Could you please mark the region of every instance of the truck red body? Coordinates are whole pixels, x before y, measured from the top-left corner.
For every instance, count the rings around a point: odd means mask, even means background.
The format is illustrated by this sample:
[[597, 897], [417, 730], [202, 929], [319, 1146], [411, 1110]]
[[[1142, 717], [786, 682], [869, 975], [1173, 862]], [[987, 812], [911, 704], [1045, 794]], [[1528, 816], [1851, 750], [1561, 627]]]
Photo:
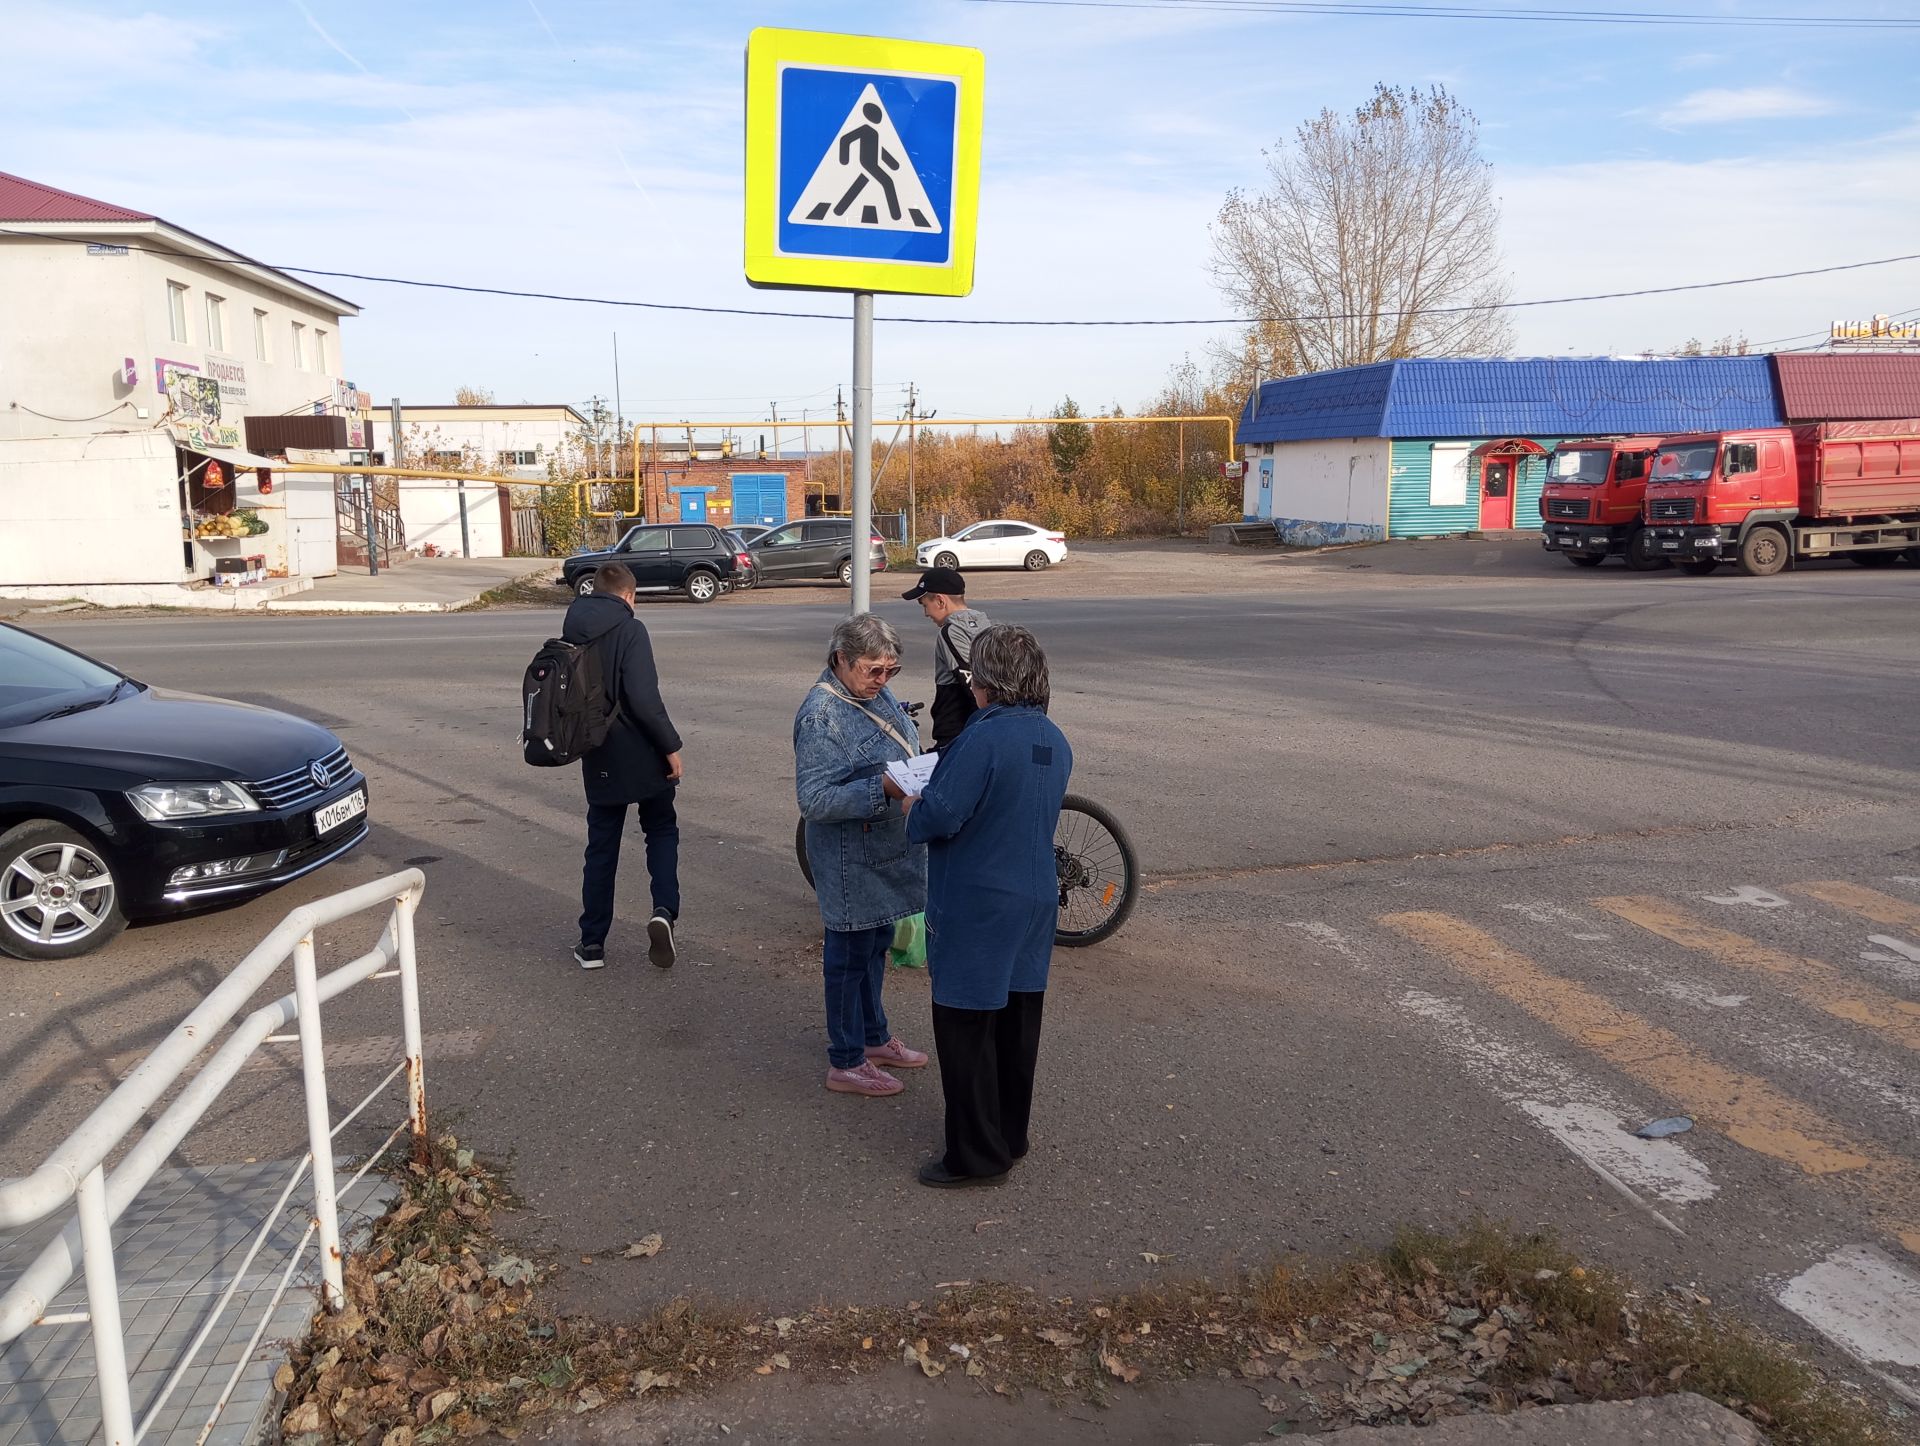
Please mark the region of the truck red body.
[[1920, 419], [1861, 422], [1834, 422], [1667, 437], [1656, 452], [1645, 491], [1644, 536], [1652, 555], [1673, 559], [1689, 572], [1708, 573], [1721, 561], [1733, 561], [1748, 575], [1772, 575], [1796, 559], [1845, 554], [1862, 565], [1890, 564], [1904, 554], [1920, 562]]
[[1543, 524], [1543, 547], [1548, 551], [1561, 553], [1576, 566], [1594, 567], [1611, 555], [1624, 555], [1632, 568], [1643, 569], [1663, 565], [1647, 553], [1642, 544], [1642, 507], [1649, 466], [1662, 438], [1655, 436], [1569, 440], [1558, 445], [1549, 460], [1540, 503]]

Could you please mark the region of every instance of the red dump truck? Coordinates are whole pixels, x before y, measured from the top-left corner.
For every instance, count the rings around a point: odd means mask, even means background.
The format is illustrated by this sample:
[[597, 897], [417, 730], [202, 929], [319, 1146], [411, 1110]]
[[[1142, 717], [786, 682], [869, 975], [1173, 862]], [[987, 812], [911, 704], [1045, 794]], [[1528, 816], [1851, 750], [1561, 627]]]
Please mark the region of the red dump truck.
[[1648, 570], [1668, 565], [1645, 549], [1642, 534], [1642, 506], [1650, 463], [1663, 438], [1653, 436], [1572, 440], [1558, 444], [1549, 460], [1540, 503], [1544, 549], [1562, 554], [1574, 565], [1593, 568], [1612, 555], [1624, 555], [1630, 568]]
[[1843, 555], [1864, 566], [1892, 564], [1902, 556], [1920, 562], [1920, 420], [1834, 422], [1667, 437], [1657, 449], [1645, 490], [1643, 538], [1650, 551], [1697, 575], [1710, 572], [1721, 562], [1733, 562], [1748, 576], [1772, 576], [1796, 560]]

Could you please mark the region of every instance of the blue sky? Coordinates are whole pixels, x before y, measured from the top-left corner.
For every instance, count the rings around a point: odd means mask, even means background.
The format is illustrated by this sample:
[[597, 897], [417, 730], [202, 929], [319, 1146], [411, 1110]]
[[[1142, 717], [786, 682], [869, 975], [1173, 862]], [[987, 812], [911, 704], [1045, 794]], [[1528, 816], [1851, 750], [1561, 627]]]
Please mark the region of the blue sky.
[[[600, 3], [596, 0], [473, 0], [473, 4], [265, 0], [243, 6], [0, 0], [0, 26], [15, 60], [0, 99], [0, 168], [164, 217], [269, 262], [492, 286], [707, 304], [843, 311], [844, 298], [750, 290], [741, 277], [742, 52], [756, 24], [889, 34], [982, 47], [988, 69], [977, 289], [960, 302], [881, 298], [875, 374], [883, 416], [913, 380], [943, 417], [1029, 414], [1070, 393], [1086, 405], [1137, 404], [1158, 391], [1171, 365], [1225, 329], [1019, 330], [885, 326], [888, 314], [972, 317], [1193, 317], [1225, 314], [1207, 276], [1208, 224], [1229, 187], [1259, 183], [1263, 150], [1318, 108], [1358, 105], [1376, 81], [1449, 86], [1481, 117], [1516, 299], [1700, 281], [1920, 252], [1920, 101], [1913, 90], [1920, 32], [1612, 26], [1025, 6], [946, 0], [883, 4]], [[343, 336], [347, 373], [377, 396], [442, 401], [461, 383], [492, 387], [501, 400], [573, 400], [612, 390], [612, 332], [619, 331], [626, 415], [707, 418], [827, 408], [849, 368], [846, 324], [682, 315], [433, 293], [341, 280], [326, 284], [365, 308]], [[1759, 342], [1823, 329], [1829, 319], [1920, 309], [1920, 263], [1694, 295], [1519, 311], [1519, 353], [1630, 351], [1740, 331]], [[1920, 6], [1873, 0], [1635, 0], [1633, 10], [1920, 16]]]

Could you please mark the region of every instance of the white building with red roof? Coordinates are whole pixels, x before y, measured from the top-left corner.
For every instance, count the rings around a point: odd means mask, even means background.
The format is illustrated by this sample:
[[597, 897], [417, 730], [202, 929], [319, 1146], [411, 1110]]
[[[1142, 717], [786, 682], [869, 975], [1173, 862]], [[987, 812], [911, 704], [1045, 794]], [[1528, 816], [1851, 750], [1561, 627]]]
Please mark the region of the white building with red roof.
[[344, 380], [342, 321], [359, 313], [354, 303], [160, 218], [0, 172], [0, 488], [0, 593], [34, 596], [53, 588], [106, 601], [234, 576], [236, 565], [263, 558], [267, 573], [309, 578], [337, 570], [334, 479], [324, 474], [270, 476], [265, 466], [290, 446], [329, 454], [364, 445], [364, 400]]

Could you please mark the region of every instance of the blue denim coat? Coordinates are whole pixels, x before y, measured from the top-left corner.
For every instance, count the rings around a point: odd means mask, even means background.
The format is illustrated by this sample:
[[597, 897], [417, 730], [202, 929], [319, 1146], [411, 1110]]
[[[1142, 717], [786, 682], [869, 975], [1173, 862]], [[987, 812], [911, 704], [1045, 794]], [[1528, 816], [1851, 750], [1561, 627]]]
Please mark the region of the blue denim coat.
[[926, 848], [910, 842], [899, 801], [886, 795], [882, 782], [886, 762], [911, 756], [894, 736], [917, 742], [917, 727], [888, 689], [866, 703], [852, 702], [829, 668], [818, 681], [836, 690], [812, 687], [796, 713], [793, 732], [797, 801], [806, 825], [806, 841], [822, 920], [829, 930], [848, 931], [876, 928], [923, 911], [926, 906]]
[[909, 837], [930, 843], [927, 927], [929, 966], [934, 1003], [958, 1009], [993, 1010], [1005, 1007], [1009, 990], [1038, 993], [1047, 987], [1058, 909], [1058, 877], [1052, 843], [1073, 763], [1066, 736], [1036, 707], [995, 705], [975, 713], [942, 753], [932, 778], [907, 820]]

